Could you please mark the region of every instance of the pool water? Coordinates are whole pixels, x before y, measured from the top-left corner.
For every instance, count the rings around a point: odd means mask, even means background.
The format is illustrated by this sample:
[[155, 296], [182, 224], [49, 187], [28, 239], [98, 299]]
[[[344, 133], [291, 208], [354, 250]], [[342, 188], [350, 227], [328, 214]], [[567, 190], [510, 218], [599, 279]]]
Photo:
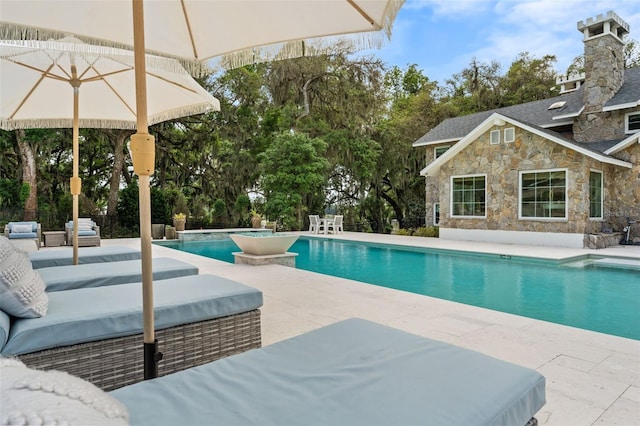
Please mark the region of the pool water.
[[[406, 247], [375, 245], [334, 240], [301, 238], [288, 251], [300, 254], [295, 258], [297, 268], [415, 293], [600, 332], [640, 340], [640, 272], [633, 270], [587, 266], [580, 268], [558, 265], [552, 262], [457, 252], [431, 251]], [[230, 239], [216, 241], [166, 242], [161, 245], [232, 263], [234, 262], [232, 253], [240, 250]]]

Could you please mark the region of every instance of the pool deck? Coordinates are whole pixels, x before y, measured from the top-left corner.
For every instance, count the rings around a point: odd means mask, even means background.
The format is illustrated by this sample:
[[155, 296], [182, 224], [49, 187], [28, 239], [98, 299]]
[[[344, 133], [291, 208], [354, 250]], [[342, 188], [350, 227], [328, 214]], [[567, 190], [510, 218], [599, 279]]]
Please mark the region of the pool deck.
[[[153, 256], [168, 256], [189, 262], [199, 267], [201, 273], [217, 274], [263, 290], [265, 303], [262, 309], [262, 332], [263, 346], [351, 317], [359, 317], [474, 350], [517, 364], [535, 369], [546, 377], [547, 403], [536, 416], [541, 425], [640, 425], [640, 341], [613, 336], [443, 300], [277, 265], [256, 266], [231, 264], [153, 244]], [[607, 257], [622, 257], [640, 261], [640, 246], [621, 246], [598, 250], [477, 243], [415, 237], [347, 232], [336, 237], [341, 239], [466, 251], [536, 257], [552, 260], [559, 260], [590, 254]], [[102, 239], [102, 245], [122, 245], [139, 248], [139, 239]], [[334, 238], [330, 236], [312, 235], [318, 238]]]

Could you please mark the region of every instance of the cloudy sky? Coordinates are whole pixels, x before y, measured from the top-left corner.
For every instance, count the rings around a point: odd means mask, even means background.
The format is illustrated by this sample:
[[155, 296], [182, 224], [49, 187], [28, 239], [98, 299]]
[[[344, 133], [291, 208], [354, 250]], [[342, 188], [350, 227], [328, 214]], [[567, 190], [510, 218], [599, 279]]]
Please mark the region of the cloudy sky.
[[441, 83], [467, 66], [473, 57], [482, 62], [499, 61], [504, 73], [520, 52], [528, 52], [538, 58], [548, 54], [556, 55], [555, 71], [564, 72], [575, 57], [583, 53], [582, 35], [577, 29], [577, 22], [612, 10], [630, 25], [630, 38], [640, 41], [640, 0], [407, 0], [395, 21], [391, 42], [381, 50], [366, 52], [376, 55], [389, 65], [396, 65], [403, 68], [415, 63], [431, 79]]

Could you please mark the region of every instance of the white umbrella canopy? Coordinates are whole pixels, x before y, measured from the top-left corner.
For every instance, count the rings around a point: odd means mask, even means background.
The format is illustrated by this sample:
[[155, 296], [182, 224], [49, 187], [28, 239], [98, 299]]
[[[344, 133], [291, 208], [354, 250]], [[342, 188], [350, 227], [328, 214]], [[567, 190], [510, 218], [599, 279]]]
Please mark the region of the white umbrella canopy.
[[[136, 56], [136, 89], [138, 112], [146, 110], [145, 64], [143, 59], [145, 51], [172, 56], [192, 65], [194, 71], [203, 61], [215, 58], [223, 65], [234, 67], [249, 63], [326, 52], [330, 47], [321, 43], [328, 38], [349, 35], [354, 47], [366, 49], [380, 47], [386, 37], [390, 37], [393, 21], [405, 0], [115, 0], [0, 0], [0, 38], [40, 38], [69, 33], [90, 37], [87, 42], [119, 47], [133, 46]], [[154, 335], [150, 202], [149, 177], [153, 172], [155, 143], [148, 130], [145, 114], [138, 114], [137, 134], [132, 136], [131, 145], [135, 173], [139, 175], [140, 215], [143, 290], [145, 370], [144, 379], [156, 377], [159, 355]], [[36, 26], [39, 30], [28, 30], [23, 26]]]
[[[73, 128], [73, 175], [71, 183], [74, 229], [78, 230], [78, 198], [81, 188], [78, 166], [79, 152], [78, 134], [79, 127], [100, 128], [136, 129], [136, 111], [134, 57], [133, 51], [101, 46], [88, 45], [73, 37], [66, 37], [59, 40], [0, 40], [0, 128], [7, 130], [33, 128]], [[148, 123], [153, 124], [167, 120], [219, 109], [219, 102], [196, 82], [175, 59], [146, 55], [146, 82], [148, 93]], [[75, 265], [78, 261], [78, 232], [73, 233], [73, 259]]]

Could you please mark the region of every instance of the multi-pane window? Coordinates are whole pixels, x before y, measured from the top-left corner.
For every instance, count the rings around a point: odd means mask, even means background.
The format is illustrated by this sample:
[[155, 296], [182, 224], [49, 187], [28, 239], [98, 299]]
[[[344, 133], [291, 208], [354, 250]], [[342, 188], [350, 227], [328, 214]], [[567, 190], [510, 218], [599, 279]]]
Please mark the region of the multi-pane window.
[[486, 176], [482, 175], [475, 175], [477, 176], [452, 177], [452, 187], [451, 208], [452, 216], [461, 216], [486, 217]]
[[626, 133], [632, 133], [639, 132], [640, 130], [640, 112], [633, 112], [635, 113], [630, 113], [625, 116]]
[[450, 147], [451, 146], [442, 146], [434, 148], [434, 156], [436, 160], [438, 158], [447, 151]]
[[490, 144], [500, 144], [500, 130], [492, 130], [490, 133]]
[[506, 143], [510, 143], [515, 141], [515, 129], [512, 127], [504, 129], [504, 142]]
[[553, 171], [521, 172], [521, 193], [520, 218], [567, 218], [566, 197], [566, 171], [562, 170], [551, 170]]
[[438, 203], [434, 203], [433, 210], [433, 225], [438, 226], [439, 226], [440, 222], [440, 204]]
[[595, 171], [591, 171], [589, 179], [589, 189], [590, 201], [589, 218], [602, 218], [603, 216], [602, 212], [603, 208], [603, 177], [602, 172]]

